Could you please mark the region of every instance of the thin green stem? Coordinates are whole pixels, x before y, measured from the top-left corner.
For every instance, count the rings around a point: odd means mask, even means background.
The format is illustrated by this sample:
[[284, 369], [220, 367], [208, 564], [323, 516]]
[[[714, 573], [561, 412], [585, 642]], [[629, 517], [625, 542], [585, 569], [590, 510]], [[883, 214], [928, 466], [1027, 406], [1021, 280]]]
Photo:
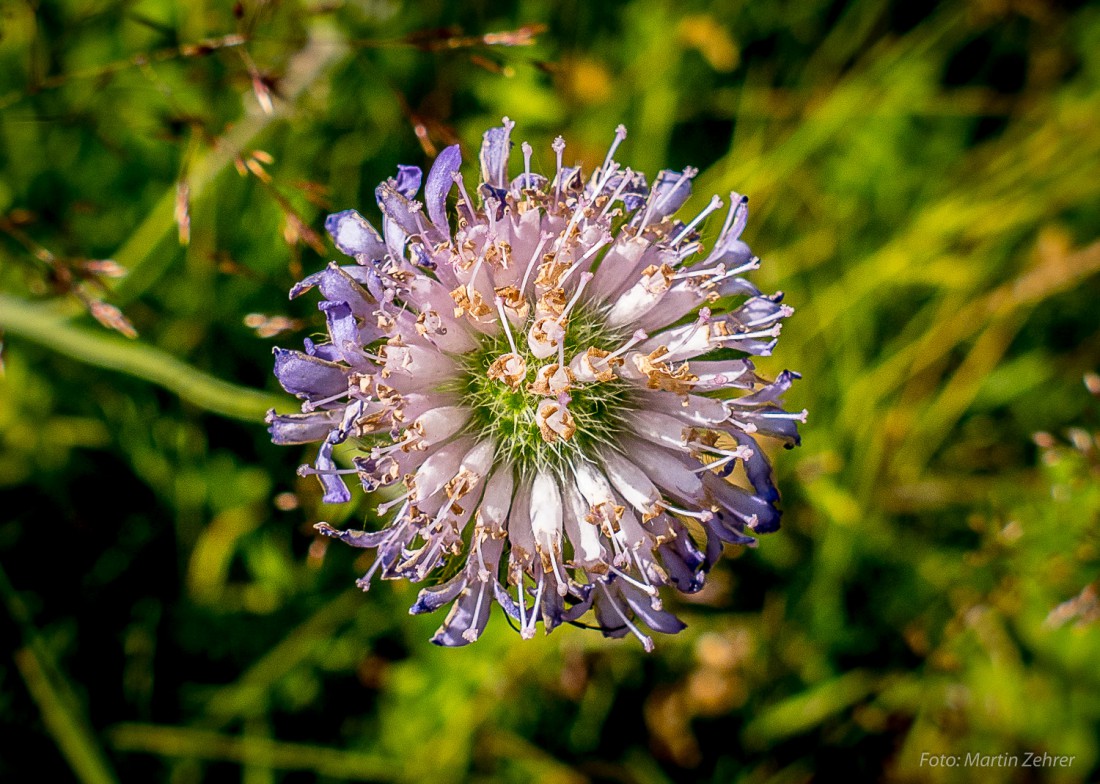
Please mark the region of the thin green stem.
[[51, 310], [0, 293], [0, 328], [7, 333], [39, 344], [61, 354], [93, 366], [118, 371], [157, 385], [177, 395], [182, 399], [209, 412], [236, 419], [254, 421], [261, 419], [266, 411], [281, 402], [279, 398], [260, 391], [235, 385], [210, 376], [156, 348], [73, 325]]

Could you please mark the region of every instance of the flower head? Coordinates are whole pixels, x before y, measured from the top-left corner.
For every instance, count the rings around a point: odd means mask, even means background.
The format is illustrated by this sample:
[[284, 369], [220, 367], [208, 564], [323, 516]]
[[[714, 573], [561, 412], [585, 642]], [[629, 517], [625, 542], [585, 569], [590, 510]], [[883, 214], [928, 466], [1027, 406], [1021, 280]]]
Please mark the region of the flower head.
[[[553, 178], [531, 171], [531, 147], [525, 143], [523, 173], [508, 179], [512, 122], [486, 132], [480, 153], [481, 181], [471, 190], [462, 179], [458, 145], [440, 153], [421, 188], [421, 170], [404, 166], [375, 191], [383, 219], [381, 235], [355, 210], [331, 215], [325, 224], [337, 247], [355, 263], [332, 264], [293, 287], [292, 298], [318, 287], [329, 340], [305, 343], [305, 352], [275, 349], [275, 373], [285, 389], [303, 399], [302, 414], [268, 414], [272, 439], [282, 444], [322, 442], [316, 460], [299, 471], [319, 477], [327, 503], [351, 500], [345, 477], [356, 477], [365, 490], [390, 493], [378, 511], [391, 521], [377, 532], [317, 528], [353, 546], [377, 549], [376, 560], [358, 583], [365, 591], [374, 576], [434, 582], [420, 592], [413, 614], [452, 606], [434, 641], [452, 647], [477, 640], [495, 602], [503, 607], [525, 638], [593, 612], [595, 624], [608, 636], [636, 635], [649, 650], [653, 643], [642, 627], [673, 634], [684, 625], [662, 606], [659, 587], [699, 591], [724, 542], [748, 546], [780, 525], [771, 467], [757, 440], [764, 435], [794, 446], [806, 412], [786, 413], [778, 400], [798, 375], [786, 371], [770, 383], [756, 374], [750, 355], [769, 355], [790, 308], [741, 277], [760, 263], [739, 238], [747, 217], [747, 199], [733, 193], [714, 246], [705, 251], [696, 228], [723, 204], [717, 197], [686, 223], [674, 216], [689, 196], [694, 170], [660, 172], [653, 184], [613, 159], [627, 131], [620, 126], [603, 164], [589, 176], [562, 164], [564, 141], [554, 141], [557, 165]], [[351, 467], [337, 468], [332, 450], [347, 441], [354, 446]], [[448, 215], [447, 199], [457, 184], [457, 214]], [[739, 466], [745, 479], [739, 486], [728, 479]]]

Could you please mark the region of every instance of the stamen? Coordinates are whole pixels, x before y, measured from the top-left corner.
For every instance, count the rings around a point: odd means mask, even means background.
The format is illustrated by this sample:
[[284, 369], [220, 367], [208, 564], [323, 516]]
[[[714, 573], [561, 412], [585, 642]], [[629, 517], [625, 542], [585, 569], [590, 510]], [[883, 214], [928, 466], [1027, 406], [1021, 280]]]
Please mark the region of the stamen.
[[517, 593], [517, 600], [519, 605], [520, 621], [521, 630], [526, 628], [527, 624], [526, 617], [526, 610], [525, 599], [523, 595], [524, 591], [524, 585], [525, 575], [520, 567], [519, 576], [516, 587]]
[[403, 494], [387, 502], [377, 505], [377, 514], [382, 515], [386, 514], [390, 509], [397, 505], [407, 501], [414, 493], [414, 489], [409, 489]]
[[400, 450], [404, 447], [408, 447], [409, 441], [399, 441], [388, 446], [382, 447], [374, 447], [371, 451], [371, 459], [376, 460], [380, 457], [384, 456], [391, 452]]
[[619, 577], [625, 581], [633, 585], [651, 596], [657, 596], [657, 591], [651, 584], [643, 583], [632, 577], [628, 574], [612, 564], [609, 569]]
[[476, 216], [476, 211], [467, 191], [465, 187], [463, 178], [461, 172], [455, 172], [452, 176], [460, 191], [461, 196], [471, 216]]
[[686, 442], [686, 445], [701, 451], [707, 451], [711, 453], [730, 457], [734, 459], [741, 458], [746, 459], [752, 455], [752, 450], [745, 446], [739, 446], [733, 450], [721, 448], [714, 445], [710, 445], [694, 440]]
[[723, 203], [717, 195], [713, 195], [708, 205], [672, 239], [670, 244], [675, 246], [703, 220], [710, 214], [721, 207]]
[[524, 158], [524, 165], [525, 183], [530, 182], [530, 164], [533, 151], [531, 145], [525, 141], [521, 144], [521, 148]]
[[477, 536], [476, 539], [475, 549], [480, 567], [479, 572], [479, 578], [486, 582], [490, 578], [491, 574], [485, 563], [484, 556], [482, 550], [482, 536]]
[[475, 284], [476, 278], [484, 259], [484, 255], [479, 253], [472, 270], [470, 278], [465, 287], [467, 296], [473, 299], [475, 290]]
[[781, 325], [777, 324], [769, 329], [752, 332], [736, 333], [728, 335], [710, 336], [711, 342], [735, 341], [765, 337], [778, 337], [781, 331]]
[[663, 604], [655, 587], [649, 579], [645, 568], [639, 554], [636, 550], [631, 552], [631, 556], [646, 586], [652, 589], [652, 593], [647, 592], [650, 596], [650, 603], [652, 608], [656, 611], [661, 611]]
[[540, 611], [540, 605], [545, 585], [544, 572], [539, 571], [536, 592], [530, 618], [530, 625], [521, 629], [521, 637], [524, 639], [530, 639], [535, 635], [537, 621]]
[[782, 305], [777, 313], [763, 316], [750, 322], [745, 322], [743, 326], [750, 327], [754, 327], [773, 322], [779, 319], [788, 317], [794, 314], [794, 309], [789, 306]]
[[700, 474], [710, 470], [715, 470], [732, 461], [738, 458], [736, 455], [730, 455], [720, 459], [700, 466], [699, 468], [693, 469], [692, 468], [691, 473], [696, 474]]
[[765, 419], [788, 420], [798, 421], [802, 423], [806, 422], [808, 411], [804, 409], [800, 412], [762, 412], [755, 415]]
[[521, 283], [518, 289], [521, 295], [525, 296], [526, 286], [531, 273], [534, 269], [536, 260], [541, 258], [543, 248], [549, 240], [553, 238], [553, 234], [549, 233], [543, 233], [537, 246], [529, 261]]
[[676, 192], [685, 179], [695, 176], [697, 170], [691, 167], [686, 167], [672, 187], [668, 189], [656, 203], [651, 203], [656, 190], [654, 189], [650, 191], [650, 195], [647, 199], [646, 208], [640, 225], [638, 229], [638, 236], [645, 229], [649, 222], [651, 216], [654, 209], [661, 207], [670, 196]]
[[601, 211], [598, 217], [603, 218], [628, 185], [633, 181], [633, 171], [628, 167], [624, 171], [620, 184], [613, 193]]
[[556, 322], [560, 324], [565, 320], [572, 309], [577, 303], [586, 285], [593, 279], [594, 275], [590, 272], [586, 272], [582, 274], [581, 279], [572, 298], [567, 304], [558, 318]]
[[557, 592], [563, 598], [568, 592], [568, 578], [557, 557], [557, 552], [556, 548], [552, 548], [550, 552], [550, 559], [553, 572], [558, 580]]
[[607, 356], [605, 359], [610, 360], [624, 353], [638, 343], [648, 339], [648, 335], [645, 331], [638, 329], [633, 334], [630, 340], [621, 347]]
[[691, 268], [677, 273], [672, 276], [672, 280], [681, 280], [696, 277], [714, 276], [714, 281], [707, 281], [713, 283], [726, 277], [725, 271], [723, 265], [704, 269]]
[[506, 336], [510, 347], [513, 354], [519, 354], [512, 334], [510, 328], [509, 320], [505, 313], [503, 305], [503, 299], [497, 295], [495, 301]]
[[[480, 613], [486, 588], [488, 584], [487, 581], [483, 581], [479, 589], [474, 611], [472, 617], [471, 622], [476, 623]], [[469, 642], [475, 642], [478, 638], [478, 632], [475, 628], [471, 627], [463, 631], [462, 637]]]
[[484, 199], [483, 207], [489, 227], [489, 236], [493, 237], [495, 243], [496, 225], [496, 209], [501, 203], [498, 199], [492, 197]]
[[700, 520], [702, 522], [706, 522], [714, 517], [714, 513], [709, 510], [694, 511], [672, 505], [663, 499], [657, 502], [662, 508], [684, 516]]
[[610, 167], [605, 171], [595, 183], [592, 194], [587, 199], [587, 204], [594, 205], [597, 199], [606, 187], [613, 175], [617, 172], [620, 167], [619, 163], [612, 163]]
[[302, 464], [297, 470], [298, 476], [303, 477], [313, 475], [348, 475], [358, 473], [358, 468], [338, 469], [319, 469], [309, 464]]
[[736, 217], [743, 208], [747, 209], [748, 198], [731, 191], [730, 196], [731, 204], [730, 209], [719, 234], [719, 238], [723, 238], [729, 231]]
[[570, 269], [562, 278], [559, 284], [571, 273], [573, 268], [588, 260], [600, 250], [612, 241], [612, 238], [609, 234], [604, 236], [582, 255], [580, 259]]
[[749, 271], [759, 269], [760, 261], [759, 257], [753, 257], [742, 266], [723, 272], [710, 283], [717, 283], [730, 277]]
[[378, 554], [366, 574], [362, 577], [356, 580], [356, 586], [365, 592], [365, 591], [369, 590], [371, 581], [375, 573], [382, 564], [382, 559], [380, 554]]
[[614, 154], [618, 148], [627, 136], [627, 130], [625, 126], [621, 124], [615, 129], [615, 137], [607, 154], [601, 170], [606, 170], [611, 163]]
[[349, 390], [344, 390], [344, 391], [326, 398], [314, 401], [307, 401], [302, 404], [302, 408], [303, 412], [308, 413], [313, 411], [320, 406], [336, 401], [349, 395]]
[[630, 631], [637, 637], [642, 644], [644, 649], [647, 653], [652, 652], [654, 648], [654, 644], [652, 639], [640, 631], [629, 619], [607, 589], [605, 584], [602, 581], [598, 583], [617, 614]]
[[557, 171], [555, 179], [555, 190], [553, 207], [557, 210], [560, 199], [560, 195], [562, 183], [562, 159], [564, 150], [566, 145], [562, 136], [557, 136], [552, 144], [552, 148], [556, 154], [556, 161]]
[[675, 266], [682, 262], [686, 258], [699, 252], [703, 247], [702, 242], [694, 241], [676, 250], [676, 258], [672, 265]]
[[[755, 424], [748, 422], [743, 422], [734, 418], [731, 411], [730, 417], [726, 420], [747, 434], [751, 434], [757, 432], [758, 428]], [[729, 404], [725, 407], [729, 410]]]

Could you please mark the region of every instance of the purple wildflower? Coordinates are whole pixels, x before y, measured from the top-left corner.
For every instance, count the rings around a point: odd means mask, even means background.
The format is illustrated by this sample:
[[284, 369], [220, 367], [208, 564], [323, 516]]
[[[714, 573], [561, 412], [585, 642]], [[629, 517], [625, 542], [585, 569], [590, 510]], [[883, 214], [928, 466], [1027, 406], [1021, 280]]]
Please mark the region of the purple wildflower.
[[[292, 298], [318, 287], [329, 341], [306, 341], [305, 352], [276, 349], [275, 372], [285, 389], [303, 399], [302, 414], [268, 414], [272, 439], [279, 444], [322, 443], [315, 462], [300, 471], [318, 476], [328, 503], [351, 499], [344, 477], [355, 476], [366, 491], [389, 491], [378, 511], [393, 521], [379, 532], [339, 531], [323, 523], [317, 529], [356, 547], [377, 549], [376, 560], [358, 584], [366, 590], [375, 574], [421, 582], [446, 571], [450, 576], [420, 591], [413, 614], [452, 606], [434, 642], [457, 647], [478, 639], [495, 601], [515, 622], [524, 638], [589, 614], [608, 637], [634, 633], [649, 651], [653, 643], [639, 624], [662, 633], [677, 633], [683, 622], [662, 607], [659, 586], [697, 592], [725, 543], [748, 545], [780, 524], [771, 466], [756, 440], [761, 434], [795, 446], [805, 413], [787, 413], [779, 401], [797, 375], [786, 371], [770, 383], [756, 374], [750, 355], [769, 355], [790, 308], [741, 277], [760, 263], [740, 239], [748, 201], [735, 193], [710, 253], [699, 243], [698, 225], [723, 205], [717, 197], [686, 224], [674, 216], [690, 194], [693, 170], [660, 172], [654, 183], [613, 160], [627, 132], [620, 126], [604, 163], [589, 177], [562, 165], [563, 140], [554, 141], [558, 167], [552, 180], [531, 170], [531, 147], [523, 143], [524, 173], [508, 180], [511, 121], [486, 132], [480, 155], [482, 179], [473, 190], [462, 181], [458, 146], [443, 150], [428, 173], [420, 203], [421, 170], [403, 166], [375, 191], [383, 216], [381, 235], [355, 210], [329, 216], [325, 227], [352, 264], [332, 264], [293, 287]], [[338, 469], [333, 449], [348, 441], [352, 466]], [[457, 183], [457, 214], [448, 215], [447, 198]], [[742, 484], [727, 478], [740, 465]]]

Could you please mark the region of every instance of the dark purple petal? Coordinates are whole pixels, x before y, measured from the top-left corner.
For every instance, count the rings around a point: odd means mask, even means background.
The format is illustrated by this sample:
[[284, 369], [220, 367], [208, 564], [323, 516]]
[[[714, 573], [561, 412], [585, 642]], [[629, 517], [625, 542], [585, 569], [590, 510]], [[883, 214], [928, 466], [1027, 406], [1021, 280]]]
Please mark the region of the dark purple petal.
[[352, 367], [361, 368], [369, 366], [370, 362], [362, 351], [362, 335], [351, 309], [346, 302], [323, 302], [318, 306], [325, 313], [328, 331], [332, 345], [338, 353], [341, 359]]
[[274, 351], [275, 359], [275, 374], [285, 390], [301, 398], [317, 399], [332, 397], [347, 389], [348, 384], [345, 367], [297, 351], [283, 349], [275, 347]]
[[705, 582], [706, 557], [698, 548], [683, 524], [676, 520], [674, 524], [675, 537], [658, 548], [662, 563], [669, 575], [669, 582], [683, 593], [694, 593], [701, 589]]
[[761, 499], [769, 503], [773, 503], [779, 499], [779, 494], [774, 482], [774, 474], [771, 464], [763, 450], [749, 435], [731, 429], [729, 432], [739, 445], [748, 447], [752, 450], [752, 454], [747, 460], [743, 461], [747, 477]]
[[310, 443], [323, 440], [338, 425], [339, 411], [327, 410], [301, 414], [278, 414], [272, 409], [267, 414], [265, 419], [273, 443], [280, 445], [290, 445]]
[[535, 190], [542, 190], [548, 181], [546, 177], [540, 174], [534, 173], [522, 173], [512, 180], [510, 188], [514, 192], [521, 192], [528, 189]]
[[757, 543], [757, 540], [744, 532], [743, 525], [727, 513], [720, 512], [717, 516], [704, 524], [710, 537], [707, 550], [707, 569], [716, 562], [721, 552], [722, 543], [754, 547]]
[[371, 260], [384, 258], [388, 250], [379, 234], [368, 221], [355, 210], [347, 210], [342, 212], [330, 215], [326, 218], [325, 227], [332, 238], [335, 245], [345, 255], [353, 257], [364, 256]]
[[479, 158], [482, 171], [482, 181], [497, 188], [504, 189], [508, 188], [508, 162], [512, 144], [510, 140], [511, 131], [515, 124], [507, 118], [503, 118], [503, 126], [491, 128], [485, 132]]
[[[328, 289], [333, 296], [325, 298], [337, 301], [348, 301], [350, 305], [355, 296], [364, 297], [366, 302], [372, 302], [371, 298], [380, 299], [382, 290], [378, 275], [372, 267], [352, 265], [341, 266], [331, 263], [326, 268], [307, 277], [293, 286], [290, 292], [290, 298], [294, 299], [316, 286], [320, 285], [332, 276], [333, 267], [340, 270], [342, 274], [361, 286], [367, 286], [367, 293], [357, 292], [353, 295], [340, 296], [336, 290]], [[338, 281], [332, 280], [327, 280], [328, 285], [333, 286], [338, 285]]]
[[369, 274], [369, 269], [362, 267], [341, 267], [332, 262], [319, 275], [310, 277], [316, 279], [313, 283], [318, 286], [322, 295], [328, 302], [345, 303], [355, 315], [361, 318], [371, 318], [377, 308], [376, 300], [357, 280], [352, 273], [366, 277], [357, 271]]
[[[391, 180], [384, 183], [377, 188], [375, 192], [378, 204], [384, 215], [407, 235], [417, 233], [421, 230], [418, 220], [420, 205], [399, 192]], [[391, 250], [396, 243], [390, 239], [387, 231], [387, 242]]]
[[494, 598], [508, 616], [516, 620], [520, 620], [520, 615], [518, 603], [514, 599], [508, 592], [498, 581], [493, 584]]
[[495, 187], [484, 183], [479, 186], [479, 194], [487, 207], [491, 204], [495, 206], [494, 215], [495, 219], [499, 220], [503, 218], [505, 204], [508, 193], [507, 189]]
[[393, 534], [394, 530], [392, 526], [377, 532], [370, 532], [359, 530], [339, 530], [332, 528], [328, 523], [320, 522], [313, 527], [324, 536], [337, 539], [351, 546], [359, 548], [375, 548], [384, 542]]
[[414, 199], [420, 187], [422, 179], [422, 171], [418, 166], [399, 165], [395, 185], [396, 190], [408, 199]]
[[746, 354], [757, 356], [770, 356], [778, 342], [777, 337], [770, 340], [746, 339], [729, 342], [729, 347]]
[[611, 603], [619, 604], [621, 612], [626, 615], [627, 609], [621, 605], [614, 591], [606, 591], [597, 587], [593, 604], [597, 624], [604, 636], [612, 638], [622, 638], [628, 633], [629, 629]]
[[604, 192], [614, 194], [618, 191], [619, 195], [616, 200], [622, 201], [626, 212], [629, 213], [634, 211], [644, 204], [645, 200], [649, 193], [649, 189], [644, 175], [640, 173], [633, 173], [631, 178], [625, 187], [620, 192], [619, 189], [626, 174], [618, 173], [613, 175], [604, 187]]
[[308, 356], [313, 357], [330, 362], [336, 363], [342, 361], [342, 356], [331, 343], [322, 343], [318, 344], [308, 337], [303, 340], [305, 352]]
[[438, 230], [449, 237], [450, 227], [446, 212], [446, 199], [454, 183], [453, 175], [459, 171], [462, 161], [460, 146], [456, 144], [448, 147], [441, 151], [429, 172], [424, 191], [424, 200], [429, 218]]
[[[787, 447], [798, 446], [801, 442], [797, 428], [799, 423], [799, 419], [793, 418], [791, 414], [776, 406], [768, 406], [735, 410], [734, 418], [757, 427], [757, 433], [782, 440]], [[735, 400], [730, 402], [736, 405], [739, 401]]]
[[673, 614], [664, 610], [654, 609], [650, 598], [635, 587], [619, 581], [618, 588], [635, 614], [639, 618], [650, 628], [655, 631], [667, 634], [675, 634], [686, 628], [686, 624]]
[[709, 261], [722, 264], [728, 269], [734, 269], [742, 267], [750, 262], [753, 258], [753, 254], [749, 246], [741, 240], [733, 240], [725, 245], [720, 253], [715, 253], [708, 257]]
[[433, 612], [455, 599], [458, 595], [469, 583], [469, 576], [465, 570], [442, 584], [425, 588], [421, 590], [414, 605], [410, 609], [410, 614], [419, 614]]
[[647, 211], [649, 221], [655, 222], [676, 212], [690, 196], [692, 191], [691, 182], [694, 170], [689, 169], [684, 172], [669, 170], [663, 170], [659, 173], [653, 186]]
[[563, 192], [570, 192], [578, 193], [584, 189], [584, 182], [581, 167], [577, 166], [575, 167], [563, 167], [561, 171], [555, 179], [555, 185], [560, 180], [560, 186]]
[[[709, 493], [719, 508], [718, 514], [723, 529], [731, 533], [741, 532], [747, 524], [754, 533], [769, 533], [779, 528], [780, 513], [769, 501], [708, 472], [704, 475], [703, 480]], [[734, 540], [724, 537], [728, 541]]]
[[449, 647], [461, 647], [473, 641], [463, 634], [472, 630], [475, 641], [486, 627], [492, 606], [492, 591], [486, 583], [479, 583], [471, 586], [453, 605], [444, 623], [431, 640], [433, 644]]
[[[702, 568], [704, 572], [708, 572], [718, 562], [723, 550], [723, 538], [719, 532], [720, 524], [717, 518], [713, 518], [703, 523], [703, 529], [706, 535], [705, 550], [704, 552], [705, 558]], [[752, 544], [748, 542], [738, 542], [742, 544]]]
[[788, 317], [794, 310], [781, 304], [783, 296], [781, 291], [769, 297], [762, 296], [750, 298], [734, 311], [731, 316], [750, 329], [759, 329], [769, 327], [779, 320]]
[[[732, 220], [723, 232], [716, 242], [710, 256], [709, 261], [726, 263], [732, 266], [739, 266], [751, 259], [751, 252], [746, 244], [739, 240], [747, 222], [748, 214], [748, 198], [737, 194], [730, 194], [734, 203]], [[738, 262], [742, 257], [744, 261]]]
[[[761, 296], [762, 292], [752, 283], [744, 278], [736, 277], [732, 277], [719, 282], [715, 288], [716, 293], [720, 296]], [[745, 246], [746, 250], [749, 246]]]
[[751, 394], [736, 399], [732, 402], [739, 406], [750, 406], [777, 402], [790, 388], [793, 382], [801, 378], [801, 374], [788, 370], [783, 370], [774, 381]]
[[[540, 617], [543, 622], [545, 631], [548, 633], [561, 624], [564, 616], [564, 601], [553, 585], [548, 585], [544, 588], [540, 610]], [[548, 581], [550, 577], [544, 574], [543, 579]]]
[[572, 623], [576, 621], [591, 609], [595, 595], [594, 586], [592, 583], [581, 586], [583, 593], [578, 602], [565, 609], [562, 615], [562, 622]]
[[324, 492], [322, 500], [326, 503], [338, 504], [348, 502], [351, 498], [350, 492], [341, 476], [333, 473], [327, 473], [335, 470], [336, 466], [332, 458], [332, 451], [335, 444], [331, 434], [320, 448], [315, 466], [319, 473], [316, 474], [322, 485]]

